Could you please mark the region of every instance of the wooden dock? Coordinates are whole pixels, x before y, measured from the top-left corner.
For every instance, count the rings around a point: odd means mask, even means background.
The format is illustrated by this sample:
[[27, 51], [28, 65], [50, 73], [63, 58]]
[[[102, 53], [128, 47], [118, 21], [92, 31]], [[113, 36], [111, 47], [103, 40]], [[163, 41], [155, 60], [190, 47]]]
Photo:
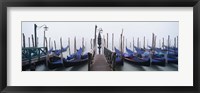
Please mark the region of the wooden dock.
[[94, 71], [111, 71], [112, 70], [108, 63], [107, 63], [106, 59], [104, 55], [95, 55], [93, 64], [91, 64], [91, 69], [89, 70]]

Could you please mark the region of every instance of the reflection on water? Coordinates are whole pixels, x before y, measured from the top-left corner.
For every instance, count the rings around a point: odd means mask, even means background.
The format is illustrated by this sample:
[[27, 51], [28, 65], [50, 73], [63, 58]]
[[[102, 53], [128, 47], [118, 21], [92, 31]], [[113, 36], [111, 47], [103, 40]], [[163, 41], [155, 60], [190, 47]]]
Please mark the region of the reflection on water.
[[[126, 62], [125, 61], [123, 66], [118, 66], [116, 67], [116, 71], [178, 71], [178, 65], [176, 64], [167, 64], [165, 67], [161, 66], [151, 65], [150, 67], [148, 66], [140, 66], [136, 65]], [[79, 66], [69, 67], [62, 67], [54, 69], [48, 69], [45, 65], [41, 64], [43, 65], [38, 65], [36, 69], [36, 71], [88, 71], [88, 64], [84, 64]]]

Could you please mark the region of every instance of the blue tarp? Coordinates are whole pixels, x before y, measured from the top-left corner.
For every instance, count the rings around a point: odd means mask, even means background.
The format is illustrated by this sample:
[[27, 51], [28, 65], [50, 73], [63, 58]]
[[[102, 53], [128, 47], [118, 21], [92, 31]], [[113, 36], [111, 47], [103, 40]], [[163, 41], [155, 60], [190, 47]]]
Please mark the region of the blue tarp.
[[121, 55], [121, 51], [119, 51], [119, 50], [115, 48], [115, 51], [117, 55]]
[[68, 46], [64, 48], [63, 47], [61, 52], [61, 49], [57, 50], [55, 50], [55, 53], [58, 57], [61, 53], [62, 52], [68, 51], [66, 50], [70, 47]]
[[134, 46], [134, 47], [136, 50], [138, 54], [143, 54], [145, 52], [141, 50], [141, 49]]
[[132, 54], [133, 56], [134, 52], [126, 47], [126, 50], [128, 54]]

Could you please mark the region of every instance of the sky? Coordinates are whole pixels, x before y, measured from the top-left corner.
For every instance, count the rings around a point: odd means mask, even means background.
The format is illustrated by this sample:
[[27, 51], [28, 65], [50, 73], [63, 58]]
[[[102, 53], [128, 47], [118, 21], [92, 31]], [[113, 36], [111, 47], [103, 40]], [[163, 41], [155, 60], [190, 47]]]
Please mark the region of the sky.
[[[74, 37], [76, 37], [77, 47], [78, 48], [82, 46], [82, 38], [84, 38], [84, 44], [86, 47], [86, 51], [90, 51], [90, 45], [91, 47], [90, 40], [95, 37], [94, 36], [95, 29], [95, 25], [97, 25], [97, 29], [101, 28], [103, 31], [101, 34], [103, 39], [103, 36], [107, 36], [106, 34], [108, 33], [108, 43], [109, 41], [108, 48], [112, 50], [112, 33], [114, 33], [114, 47], [119, 48], [120, 39], [120, 35], [123, 28], [123, 34], [125, 37], [125, 47], [127, 41], [127, 47], [132, 49], [133, 41], [133, 37], [136, 46], [137, 38], [139, 38], [141, 42], [140, 46], [143, 46], [143, 41], [144, 35], [146, 40], [145, 39], [146, 44], [151, 45], [152, 39], [152, 33], [154, 33], [157, 37], [157, 45], [155, 46], [159, 47], [159, 40], [160, 40], [165, 37], [165, 46], [167, 41], [168, 35], [170, 35], [171, 43], [174, 44], [174, 37], [177, 37], [179, 32], [179, 22], [177, 21], [163, 21], [165, 22], [160, 21], [150, 22], [152, 21], [147, 22], [143, 21], [137, 21], [127, 22], [123, 21], [119, 22], [106, 22], [101, 21], [97, 22], [77, 22], [79, 21], [69, 22], [64, 21], [62, 22], [51, 21], [45, 22], [35, 22], [23, 21], [22, 24], [22, 31], [25, 35], [26, 40], [26, 46], [28, 46], [28, 37], [31, 37], [31, 34], [35, 35], [34, 34], [34, 24], [41, 26], [45, 24], [48, 28], [46, 32], [46, 36], [47, 38], [51, 37], [51, 46], [55, 46], [53, 44], [53, 40], [57, 41], [56, 42], [57, 49], [60, 48], [60, 39], [62, 36], [62, 41], [63, 47], [67, 46], [68, 44], [68, 38], [70, 38], [70, 45], [71, 51], [73, 54], [74, 42]], [[43, 45], [44, 32], [44, 28], [40, 28], [38, 29], [37, 30], [37, 35], [39, 39], [39, 47], [42, 47]], [[32, 47], [32, 42], [31, 45]]]

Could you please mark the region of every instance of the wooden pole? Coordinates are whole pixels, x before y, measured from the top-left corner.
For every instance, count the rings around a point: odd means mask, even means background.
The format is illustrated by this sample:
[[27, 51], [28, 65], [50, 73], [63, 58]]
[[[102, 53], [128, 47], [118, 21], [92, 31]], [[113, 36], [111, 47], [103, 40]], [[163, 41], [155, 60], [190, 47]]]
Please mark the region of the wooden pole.
[[127, 46], [127, 38], [126, 40], [126, 48]]
[[106, 46], [106, 44], [105, 35], [103, 35], [103, 44], [105, 48]]
[[124, 35], [123, 38], [123, 46], [122, 53], [124, 53], [124, 47], [125, 43], [124, 45], [125, 39]]
[[108, 32], [107, 35], [107, 49], [108, 47], [108, 40], [109, 42], [108, 37]]
[[39, 44], [39, 38], [37, 36], [37, 48]]
[[49, 46], [48, 44], [50, 50], [51, 48], [51, 38], [49, 36]]
[[168, 50], [170, 46], [170, 41], [169, 43], [170, 39], [170, 36], [168, 34]]
[[134, 51], [134, 46], [135, 48], [134, 41], [134, 36], [133, 39], [133, 53]]
[[45, 30], [44, 32], [44, 36], [43, 47], [45, 47], [45, 37], [46, 39], [45, 34]]
[[174, 46], [176, 49], [176, 36], [174, 39]]
[[121, 53], [123, 50], [123, 46], [122, 41], [123, 43], [122, 37], [123, 39], [122, 35], [123, 37], [123, 30], [122, 28], [121, 38], [120, 42], [121, 40], [121, 45], [120, 43], [121, 47]]
[[164, 50], [164, 37], [163, 39], [162, 47]]
[[28, 42], [30, 48], [30, 37], [28, 37]]
[[154, 40], [155, 38], [154, 43], [154, 48], [156, 48], [156, 36], [157, 38], [156, 34], [155, 36]]
[[92, 50], [92, 39], [90, 40], [91, 48]]
[[82, 37], [82, 49], [84, 46], [84, 37]]
[[34, 44], [34, 38], [32, 33], [32, 47], [36, 47], [34, 46], [35, 42]]
[[69, 51], [69, 55], [71, 55], [70, 43], [70, 38], [69, 36], [68, 41]]
[[139, 49], [139, 36], [137, 39], [137, 46]]
[[56, 51], [56, 41], [54, 39], [54, 47]]
[[155, 41], [154, 36], [154, 32], [152, 35], [152, 47], [154, 50], [154, 42], [155, 44], [154, 39]]
[[148, 46], [149, 42], [148, 44], [148, 38], [147, 41], [147, 48]]
[[95, 50], [95, 54], [96, 52], [96, 35], [97, 29], [97, 25], [95, 25], [95, 29], [94, 40], [94, 45], [93, 43]]
[[63, 50], [62, 42], [62, 38], [60, 38], [60, 42], [61, 50], [61, 63], [63, 63], [63, 57], [62, 48]]
[[177, 37], [177, 49], [178, 47], [178, 35]]
[[145, 50], [145, 37], [144, 35], [144, 40], [143, 47]]
[[161, 40], [159, 38], [159, 48], [161, 48]]
[[25, 42], [25, 36], [23, 32], [23, 47], [25, 48], [26, 47]]
[[[47, 53], [46, 58], [46, 65], [48, 68], [49, 58], [49, 54], [47, 50], [49, 49], [46, 47], [47, 49], [46, 48]], [[46, 46], [47, 44], [47, 39], [45, 38]]]
[[76, 36], [74, 39], [74, 52], [75, 54], [77, 50], [76, 49]]
[[37, 47], [37, 26], [38, 25], [34, 24], [34, 29], [35, 41], [35, 47]]
[[114, 33], [112, 33], [112, 52], [114, 49]]
[[130, 49], [131, 47], [131, 41], [130, 43]]

